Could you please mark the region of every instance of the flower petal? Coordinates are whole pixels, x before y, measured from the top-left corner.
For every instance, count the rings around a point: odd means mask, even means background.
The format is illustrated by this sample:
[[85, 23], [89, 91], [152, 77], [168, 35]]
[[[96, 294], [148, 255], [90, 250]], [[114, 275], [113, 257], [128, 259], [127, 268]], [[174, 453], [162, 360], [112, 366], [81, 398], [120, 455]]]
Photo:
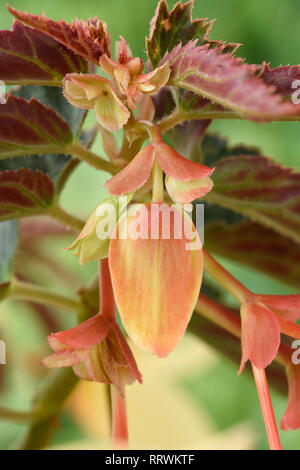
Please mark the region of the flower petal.
[[111, 326], [114, 331], [119, 344], [122, 351], [129, 367], [132, 374], [135, 379], [142, 383], [142, 376], [138, 368], [135, 360], [131, 350], [120, 329], [118, 325], [116, 323]]
[[262, 304], [247, 303], [241, 306], [242, 332], [242, 359], [239, 374], [243, 371], [245, 363], [249, 360], [259, 369], [262, 369], [266, 367], [272, 362], [276, 355], [280, 344], [280, 329], [278, 320], [269, 308]]
[[182, 204], [191, 202], [197, 199], [202, 197], [210, 191], [212, 190], [213, 184], [212, 180], [208, 177], [201, 178], [196, 180], [192, 180], [187, 182], [180, 181], [167, 175], [165, 183], [167, 190], [172, 199], [176, 202]]
[[144, 75], [140, 75], [137, 79], [137, 85], [139, 89], [145, 93], [153, 94], [157, 92], [161, 88], [166, 85], [169, 79], [170, 74], [171, 70], [167, 62], [149, 73]]
[[119, 99], [111, 89], [109, 89], [103, 94], [96, 100], [94, 108], [97, 120], [101, 126], [110, 131], [115, 132], [124, 126], [127, 122], [131, 113], [128, 110]]
[[136, 190], [142, 187], [146, 182], [150, 176], [153, 164], [154, 154], [154, 150], [151, 145], [147, 145], [144, 149], [142, 149], [130, 163], [121, 171], [106, 182], [105, 186], [107, 191], [112, 195], [119, 196]]
[[300, 426], [300, 365], [289, 365], [286, 370], [288, 379], [289, 389], [288, 405], [281, 422], [281, 429], [286, 430], [297, 430]]
[[84, 74], [72, 73], [65, 76], [63, 83], [63, 92], [65, 97], [72, 105], [86, 109], [91, 109], [94, 105], [97, 97], [105, 91], [110, 90], [110, 84], [108, 80], [103, 77], [97, 75], [91, 74]]
[[102, 316], [100, 313], [96, 315], [77, 326], [68, 330], [53, 334], [50, 335], [49, 340], [50, 346], [53, 339], [64, 345], [68, 346], [72, 348], [87, 348], [93, 346], [98, 343], [102, 341], [107, 335], [111, 324], [106, 317]]
[[208, 177], [212, 174], [214, 170], [204, 165], [189, 160], [185, 158], [169, 146], [163, 142], [161, 143], [155, 144], [156, 156], [159, 164], [163, 171], [168, 175], [178, 180], [185, 182], [201, 178]]
[[67, 367], [73, 366], [80, 362], [85, 360], [89, 352], [87, 349], [67, 349], [60, 351], [48, 356], [41, 361], [42, 365], [48, 368]]
[[[130, 207], [128, 213], [121, 218], [117, 227], [121, 234], [124, 229], [123, 224], [128, 216], [127, 230], [124, 238], [112, 238], [109, 251], [109, 261], [113, 287], [116, 301], [123, 325], [131, 338], [140, 348], [161, 356], [165, 356], [178, 344], [184, 333], [191, 316], [198, 297], [202, 279], [203, 267], [203, 260], [200, 240], [190, 219], [177, 208], [171, 208], [166, 204], [138, 204]], [[135, 224], [146, 227], [146, 239], [142, 236], [135, 239], [132, 235], [132, 231]], [[162, 224], [162, 220], [170, 220], [170, 230], [169, 237]], [[199, 242], [197, 249], [187, 249], [192, 238]], [[159, 216], [153, 216], [153, 206], [157, 206]], [[179, 237], [179, 229], [184, 225], [185, 234]]]
[[263, 303], [271, 307], [278, 308], [276, 309], [283, 310], [298, 311], [300, 316], [300, 295], [295, 294], [291, 295], [255, 295], [255, 299], [259, 302]]

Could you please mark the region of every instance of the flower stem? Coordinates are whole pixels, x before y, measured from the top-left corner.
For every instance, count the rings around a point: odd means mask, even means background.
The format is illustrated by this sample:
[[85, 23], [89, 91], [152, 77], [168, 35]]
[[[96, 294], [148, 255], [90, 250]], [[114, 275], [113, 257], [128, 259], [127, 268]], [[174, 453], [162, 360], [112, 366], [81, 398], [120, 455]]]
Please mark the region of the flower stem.
[[46, 288], [36, 285], [14, 279], [11, 283], [7, 295], [7, 297], [28, 301], [38, 303], [44, 305], [50, 305], [55, 307], [73, 312], [78, 314], [82, 311], [83, 307], [81, 303], [78, 298], [74, 297], [68, 297], [51, 291]]
[[33, 420], [35, 416], [33, 412], [26, 412], [14, 410], [8, 408], [2, 407], [0, 407], [0, 420], [6, 420], [17, 423], [29, 423]]
[[126, 409], [126, 404], [125, 400], [118, 392], [112, 384], [111, 388], [112, 406], [112, 439], [114, 448], [128, 448], [128, 431]]
[[116, 174], [119, 170], [115, 165], [94, 153], [83, 146], [77, 141], [72, 143], [68, 148], [68, 152], [73, 156], [77, 158], [86, 162], [95, 168], [99, 170], [105, 171], [112, 174]]
[[85, 222], [75, 216], [72, 215], [64, 211], [61, 207], [57, 205], [53, 205], [50, 209], [48, 213], [48, 215], [62, 223], [64, 225], [70, 228], [76, 232], [80, 232], [84, 226]]
[[206, 271], [227, 291], [240, 303], [244, 303], [252, 297], [252, 293], [236, 279], [219, 263], [203, 248], [204, 260], [204, 266]]
[[[183, 122], [191, 120], [223, 119], [226, 120], [248, 120], [243, 117], [237, 113], [232, 111], [221, 111], [210, 109], [192, 112], [191, 113], [180, 109], [177, 109], [171, 114], [163, 118], [158, 124], [162, 132], [164, 132]], [[294, 116], [287, 116], [281, 117], [276, 121], [299, 121], [300, 119], [299, 114]]]
[[261, 407], [266, 430], [270, 448], [272, 450], [281, 450], [281, 445], [276, 422], [273, 409], [269, 391], [266, 376], [264, 369], [257, 369], [252, 363], [252, 368], [257, 390]]
[[114, 321], [115, 321], [116, 312], [115, 305], [113, 289], [111, 281], [110, 271], [109, 269], [108, 258], [106, 258], [99, 261], [99, 286], [100, 306], [101, 314], [105, 315], [109, 317]]

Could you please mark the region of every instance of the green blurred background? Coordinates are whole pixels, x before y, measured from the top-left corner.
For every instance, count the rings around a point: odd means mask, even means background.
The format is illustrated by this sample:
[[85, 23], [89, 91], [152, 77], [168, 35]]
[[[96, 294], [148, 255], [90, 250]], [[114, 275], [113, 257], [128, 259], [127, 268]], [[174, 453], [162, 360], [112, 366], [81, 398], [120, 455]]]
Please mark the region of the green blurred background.
[[[249, 2], [237, 0], [195, 0], [194, 17], [217, 18], [210, 38], [243, 43], [238, 53], [249, 62], [260, 63], [264, 60], [271, 62], [272, 67], [284, 64], [296, 64], [300, 62], [300, 0], [253, 0]], [[257, 437], [256, 448], [267, 448], [266, 440], [255, 389], [247, 377], [237, 377], [235, 367], [220, 358], [214, 362], [212, 367], [204, 370], [200, 367], [191, 376], [184, 378], [176, 385], [185, 391], [185, 399], [190, 400], [206, 410], [217, 430], [223, 431], [240, 422], [252, 423]], [[70, 0], [46, 2], [35, 0], [13, 0], [12, 7], [38, 14], [44, 10], [47, 16], [57, 20], [63, 18], [67, 21], [73, 20], [76, 16], [84, 19], [96, 15], [106, 22], [113, 42], [120, 33], [129, 43], [135, 55], [145, 58], [145, 39], [157, 2], [156, 0]], [[229, 137], [231, 143], [248, 143], [262, 148], [265, 155], [271, 156], [279, 162], [299, 168], [299, 123], [283, 123], [261, 124], [239, 121], [214, 122], [211, 129]], [[43, 325], [38, 323], [32, 313], [18, 303], [6, 302], [0, 319], [0, 328], [8, 344], [18, 345], [22, 356], [44, 343]], [[62, 203], [64, 208], [85, 217], [104, 196], [103, 182], [94, 170], [83, 164], [76, 171], [63, 195]], [[22, 362], [18, 357], [15, 361], [15, 369], [9, 373], [9, 389], [1, 393], [0, 404], [21, 407], [29, 406], [31, 396], [39, 381], [22, 372]], [[292, 293], [287, 286], [239, 266], [226, 262], [227, 267], [251, 289], [267, 293], [281, 294]], [[63, 444], [68, 441], [83, 437], [83, 432], [66, 412], [56, 442]], [[23, 430], [23, 426], [2, 422], [0, 426], [0, 448], [4, 449], [10, 446]], [[69, 268], [83, 280], [89, 280], [97, 267], [93, 264], [79, 269], [77, 260], [65, 254], [59, 254]], [[300, 432], [281, 433], [284, 448], [300, 449]], [[12, 19], [2, 3], [0, 17], [0, 29], [10, 28]], [[277, 420], [282, 415], [286, 403], [285, 399], [273, 392]], [[36, 268], [41, 283], [50, 283], [59, 289], [60, 284]], [[61, 253], [61, 240], [44, 247], [52, 253]], [[94, 150], [101, 152], [100, 144], [98, 139]], [[72, 321], [64, 320], [64, 326], [71, 325]], [[169, 6], [175, 5], [175, 1], [169, 1]]]

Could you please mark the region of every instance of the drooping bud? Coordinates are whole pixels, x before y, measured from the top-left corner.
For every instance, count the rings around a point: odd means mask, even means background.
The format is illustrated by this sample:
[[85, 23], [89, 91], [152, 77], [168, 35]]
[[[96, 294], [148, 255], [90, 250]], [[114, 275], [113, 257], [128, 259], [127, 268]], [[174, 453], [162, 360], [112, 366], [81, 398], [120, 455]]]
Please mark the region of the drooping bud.
[[124, 327], [131, 338], [140, 348], [162, 357], [168, 355], [181, 339], [186, 329], [198, 297], [202, 279], [203, 263], [201, 243], [195, 228], [190, 218], [177, 207], [164, 204], [134, 204], [121, 217], [111, 241], [109, 251], [109, 262], [115, 298]]

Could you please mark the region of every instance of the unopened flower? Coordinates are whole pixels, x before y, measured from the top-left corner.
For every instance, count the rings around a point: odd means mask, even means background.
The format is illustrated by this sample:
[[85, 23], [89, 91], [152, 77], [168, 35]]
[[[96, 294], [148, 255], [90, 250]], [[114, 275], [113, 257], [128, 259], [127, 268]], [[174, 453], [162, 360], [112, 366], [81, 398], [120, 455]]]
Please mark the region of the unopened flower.
[[106, 182], [106, 188], [109, 193], [116, 196], [138, 190], [146, 183], [151, 173], [155, 158], [158, 164], [166, 175], [166, 187], [169, 194], [174, 201], [178, 203], [188, 203], [203, 196], [213, 188], [213, 181], [209, 178], [214, 170], [204, 165], [186, 159], [168, 145], [161, 139], [160, 141], [151, 143], [144, 147], [128, 165], [116, 175]]
[[249, 360], [259, 369], [266, 368], [273, 360], [277, 354], [280, 343], [280, 332], [295, 338], [300, 338], [300, 326], [295, 323], [300, 313], [300, 295], [294, 295], [280, 296], [272, 295], [253, 295], [253, 299], [243, 304], [241, 308], [242, 332], [242, 358], [239, 373], [243, 371], [246, 362]]
[[74, 250], [74, 255], [80, 257], [80, 264], [83, 265], [88, 262], [105, 258], [108, 256], [108, 250], [110, 241], [110, 237], [113, 231], [119, 216], [131, 199], [131, 195], [121, 198], [109, 198], [101, 202], [92, 213], [79, 235], [75, 240], [66, 250]]
[[201, 242], [191, 219], [178, 207], [165, 204], [148, 203], [132, 205], [122, 216], [117, 225], [109, 246], [109, 263], [115, 298], [123, 325], [133, 342], [142, 349], [162, 357], [168, 355], [178, 343], [184, 334], [198, 298], [202, 280], [203, 268], [203, 259]]
[[166, 63], [147, 74], [142, 74], [144, 67], [143, 61], [139, 57], [134, 58], [128, 46], [122, 37], [118, 47], [118, 61], [116, 61], [104, 54], [100, 60], [100, 64], [103, 70], [111, 77], [115, 80], [119, 88], [120, 94], [127, 96], [128, 107], [131, 109], [135, 109], [137, 104], [140, 102], [144, 94], [155, 94], [161, 88], [167, 84], [170, 74], [170, 66]]
[[109, 81], [106, 79], [97, 75], [72, 73], [65, 76], [63, 83], [63, 93], [67, 100], [74, 106], [84, 109], [94, 109], [97, 120], [101, 126], [110, 131], [116, 131], [124, 126], [129, 119], [130, 113], [113, 90]]

